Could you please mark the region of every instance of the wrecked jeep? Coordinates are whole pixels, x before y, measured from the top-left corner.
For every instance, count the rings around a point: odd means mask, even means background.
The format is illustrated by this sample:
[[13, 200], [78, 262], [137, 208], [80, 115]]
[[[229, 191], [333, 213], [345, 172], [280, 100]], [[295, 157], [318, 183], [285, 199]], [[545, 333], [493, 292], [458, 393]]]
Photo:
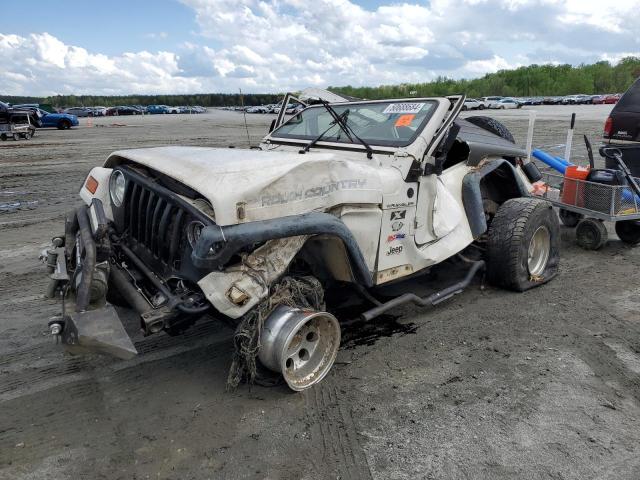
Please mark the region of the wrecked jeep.
[[[230, 384], [253, 379], [258, 364], [281, 374], [292, 390], [303, 390], [324, 378], [334, 362], [341, 339], [340, 323], [325, 307], [324, 288], [348, 284], [372, 306], [361, 315], [366, 321], [408, 302], [432, 306], [462, 291], [480, 271], [491, 284], [522, 292], [550, 280], [557, 274], [559, 255], [559, 226], [551, 205], [529, 195], [539, 174], [502, 124], [488, 117], [458, 118], [465, 96], [369, 101], [318, 102], [287, 119], [283, 110], [257, 149], [162, 147], [118, 151], [110, 155], [103, 166], [92, 169], [79, 193], [84, 205], [66, 217], [65, 231], [44, 254], [51, 274], [48, 296], [62, 298], [64, 314], [49, 321], [50, 329], [73, 351], [100, 351], [126, 358], [137, 353], [120, 320], [121, 306], [135, 311], [144, 335], [160, 332], [180, 333], [204, 315], [236, 324], [235, 351]], [[382, 303], [375, 294], [376, 288], [424, 272], [434, 265], [457, 258], [466, 268], [459, 281], [423, 298], [410, 292]]]

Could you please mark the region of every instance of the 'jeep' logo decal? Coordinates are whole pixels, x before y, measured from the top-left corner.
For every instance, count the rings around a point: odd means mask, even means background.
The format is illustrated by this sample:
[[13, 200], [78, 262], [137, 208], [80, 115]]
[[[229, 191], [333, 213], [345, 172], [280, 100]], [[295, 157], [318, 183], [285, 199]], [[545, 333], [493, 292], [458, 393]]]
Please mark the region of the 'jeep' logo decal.
[[387, 256], [399, 254], [403, 251], [403, 246], [402, 245], [398, 246], [394, 246], [396, 247], [390, 246], [388, 251], [386, 253]]

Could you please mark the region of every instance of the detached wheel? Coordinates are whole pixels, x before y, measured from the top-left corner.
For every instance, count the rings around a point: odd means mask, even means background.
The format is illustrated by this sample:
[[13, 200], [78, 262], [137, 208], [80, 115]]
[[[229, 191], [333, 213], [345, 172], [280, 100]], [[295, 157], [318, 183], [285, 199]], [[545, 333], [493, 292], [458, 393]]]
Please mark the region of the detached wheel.
[[621, 241], [628, 244], [633, 245], [640, 243], [640, 220], [626, 220], [624, 221], [619, 221], [615, 223], [615, 231]]
[[591, 218], [586, 218], [579, 222], [576, 228], [576, 241], [579, 246], [587, 250], [598, 250], [607, 242], [608, 236], [606, 228], [603, 222], [599, 220]]
[[558, 220], [550, 204], [541, 200], [527, 197], [507, 200], [499, 208], [490, 225], [488, 232], [487, 259], [487, 280], [497, 286], [521, 292], [543, 284], [555, 277], [558, 271], [559, 259], [560, 236]]
[[20, 134], [16, 133], [14, 133], [13, 136], [13, 140], [15, 141], [19, 141], [20, 137]]
[[340, 325], [334, 316], [326, 312], [299, 309], [280, 305], [267, 318], [264, 323], [258, 356], [262, 364], [271, 370], [282, 374], [287, 385], [294, 391], [302, 391], [321, 381], [330, 370], [335, 360], [341, 340]]
[[570, 228], [576, 227], [580, 221], [584, 218], [584, 215], [561, 208], [559, 211], [559, 217], [562, 224]]
[[515, 143], [515, 140], [513, 136], [506, 126], [493, 118], [484, 116], [472, 116], [465, 119], [473, 124], [498, 136], [512, 143]]

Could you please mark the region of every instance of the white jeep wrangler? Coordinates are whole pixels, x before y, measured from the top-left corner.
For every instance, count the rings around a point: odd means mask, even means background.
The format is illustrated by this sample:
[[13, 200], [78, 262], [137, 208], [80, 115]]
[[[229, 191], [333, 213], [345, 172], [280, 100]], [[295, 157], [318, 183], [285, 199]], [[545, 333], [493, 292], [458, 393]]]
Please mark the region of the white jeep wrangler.
[[[67, 217], [64, 236], [56, 237], [45, 256], [52, 278], [47, 295], [62, 298], [66, 313], [49, 321], [50, 328], [70, 349], [107, 352], [123, 357], [137, 353], [113, 305], [125, 306], [137, 312], [143, 333], [179, 333], [206, 313], [236, 323], [236, 354], [230, 383], [254, 378], [257, 357], [264, 366], [281, 374], [293, 390], [302, 390], [321, 380], [333, 364], [340, 342], [340, 323], [324, 307], [323, 287], [348, 283], [373, 306], [362, 315], [368, 320], [403, 303], [435, 304], [461, 291], [481, 269], [490, 283], [522, 292], [556, 276], [559, 257], [559, 223], [550, 205], [529, 195], [537, 172], [503, 125], [487, 117], [457, 118], [465, 96], [455, 97], [321, 103], [310, 106], [286, 121], [283, 111], [257, 149], [165, 147], [117, 151], [89, 174], [79, 195], [86, 204]], [[424, 299], [409, 293], [383, 303], [374, 296], [377, 287], [423, 272], [431, 266], [455, 258], [469, 266], [463, 279]]]

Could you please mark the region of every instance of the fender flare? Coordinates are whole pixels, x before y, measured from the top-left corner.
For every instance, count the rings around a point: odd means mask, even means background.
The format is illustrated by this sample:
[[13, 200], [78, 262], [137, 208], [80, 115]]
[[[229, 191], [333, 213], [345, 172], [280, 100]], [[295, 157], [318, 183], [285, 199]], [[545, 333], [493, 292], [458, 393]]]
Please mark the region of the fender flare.
[[245, 247], [270, 240], [302, 235], [317, 235], [322, 234], [334, 236], [340, 239], [347, 250], [353, 274], [357, 282], [368, 287], [373, 286], [373, 274], [369, 271], [361, 251], [352, 233], [340, 219], [331, 214], [320, 212], [312, 212], [304, 214], [227, 226], [210, 225], [203, 228], [199, 238], [192, 252], [191, 257], [195, 267], [206, 269], [221, 269], [226, 265], [233, 255]]
[[531, 196], [528, 191], [522, 180], [518, 175], [511, 163], [503, 159], [497, 159], [488, 161], [475, 170], [464, 176], [462, 183], [462, 198], [469, 225], [474, 239], [478, 238], [487, 231], [488, 227], [485, 215], [481, 187], [481, 182], [486, 176], [499, 169], [500, 169], [509, 176], [518, 193], [516, 196], [525, 197]]

